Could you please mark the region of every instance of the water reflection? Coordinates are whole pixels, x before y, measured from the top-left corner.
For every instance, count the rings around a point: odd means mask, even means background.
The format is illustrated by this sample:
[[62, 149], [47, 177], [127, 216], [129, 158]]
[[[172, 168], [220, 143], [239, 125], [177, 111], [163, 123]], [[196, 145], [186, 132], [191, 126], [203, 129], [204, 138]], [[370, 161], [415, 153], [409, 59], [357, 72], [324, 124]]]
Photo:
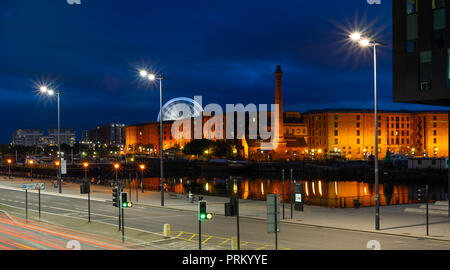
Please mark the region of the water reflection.
[[[283, 194], [283, 184], [281, 180], [275, 179], [249, 179], [197, 178], [193, 179], [185, 177], [181, 178], [169, 178], [165, 179], [165, 191], [186, 194], [190, 191], [194, 194], [228, 197], [232, 193], [239, 193], [240, 198], [252, 200], [265, 200], [267, 194]], [[336, 181], [317, 180], [313, 181], [296, 181], [304, 184], [304, 196], [307, 204], [330, 207], [343, 208], [353, 207], [357, 203], [364, 207], [369, 206], [374, 206], [375, 187], [373, 183], [358, 181]], [[417, 196], [416, 191], [419, 186], [418, 184], [400, 184], [380, 183], [380, 205], [392, 205], [417, 203]], [[445, 200], [447, 188], [444, 183], [430, 185], [430, 200]], [[159, 190], [160, 180], [157, 176], [149, 178], [144, 178], [144, 189], [156, 191]], [[291, 185], [290, 181], [284, 181], [284, 194], [279, 197], [289, 204], [291, 196]], [[135, 187], [135, 180], [132, 185]]]

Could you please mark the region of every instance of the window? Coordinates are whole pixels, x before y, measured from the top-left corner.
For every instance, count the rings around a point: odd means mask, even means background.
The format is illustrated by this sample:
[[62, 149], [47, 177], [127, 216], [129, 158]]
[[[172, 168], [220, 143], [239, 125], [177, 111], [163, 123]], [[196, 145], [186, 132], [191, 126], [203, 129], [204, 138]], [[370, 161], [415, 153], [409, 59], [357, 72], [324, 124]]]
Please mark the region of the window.
[[338, 128], [338, 123], [336, 121], [334, 124], [335, 129], [336, 128]]
[[381, 130], [378, 130], [378, 136], [381, 136]]
[[358, 116], [356, 117], [358, 122], [360, 119], [360, 115], [356, 115]]
[[334, 142], [335, 145], [339, 144], [338, 143], [338, 139], [335, 139]]
[[419, 77], [419, 89], [422, 90], [430, 90], [431, 88], [432, 72], [432, 55], [431, 51], [425, 51], [420, 53]]
[[433, 127], [436, 128], [437, 127], [437, 123], [433, 123]]
[[435, 129], [433, 132], [434, 136], [437, 136], [437, 131]]
[[445, 8], [445, 0], [432, 0], [432, 7], [433, 11], [435, 9]]
[[357, 130], [357, 136], [360, 136], [360, 130]]
[[360, 123], [358, 121], [356, 125], [358, 129], [359, 127], [360, 129]]
[[334, 118], [336, 120], [338, 120], [338, 115], [335, 115]]
[[338, 136], [338, 131], [336, 129], [334, 132], [334, 136]]
[[417, 14], [410, 14], [412, 15], [408, 15], [406, 19], [407, 33], [407, 41], [413, 41], [417, 40], [418, 36], [418, 18]]
[[415, 14], [417, 12], [418, 6], [418, 1], [416, 0], [407, 0], [406, 5], [407, 15]]
[[437, 140], [438, 139], [434, 138], [434, 144], [437, 144]]
[[361, 144], [360, 143], [360, 139], [358, 137], [357, 141], [357, 145]]

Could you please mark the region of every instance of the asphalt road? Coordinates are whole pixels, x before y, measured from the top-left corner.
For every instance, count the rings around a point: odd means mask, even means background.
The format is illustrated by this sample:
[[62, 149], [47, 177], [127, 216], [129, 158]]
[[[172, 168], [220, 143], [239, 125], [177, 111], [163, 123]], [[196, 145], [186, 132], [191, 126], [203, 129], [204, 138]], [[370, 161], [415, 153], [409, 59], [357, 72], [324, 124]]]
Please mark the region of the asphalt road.
[[[281, 231], [278, 235], [278, 249], [307, 250], [366, 250], [368, 241], [375, 240], [379, 242], [381, 249], [388, 250], [450, 250], [450, 242], [402, 236], [394, 236], [383, 234], [359, 232], [295, 224], [285, 224], [281, 223]], [[197, 242], [198, 224], [196, 212], [139, 205], [125, 210], [125, 226], [153, 232], [162, 233], [164, 224], [170, 224], [173, 236], [188, 240], [193, 244]], [[240, 236], [242, 249], [275, 249], [275, 234], [266, 234], [266, 221], [240, 217]], [[213, 221], [202, 222], [202, 241], [210, 245], [220, 247], [224, 245], [230, 245], [228, 239], [236, 236], [236, 217], [228, 217], [216, 215]], [[47, 195], [41, 195], [41, 209], [46, 212], [69, 216], [87, 218], [87, 200]], [[118, 208], [113, 207], [111, 202], [103, 202], [91, 201], [91, 219], [112, 224], [118, 224]], [[12, 206], [25, 208], [25, 192], [0, 189], [0, 203]], [[28, 194], [29, 209], [37, 210], [37, 194]], [[27, 242], [22, 239], [8, 235], [0, 230], [0, 236], [15, 241], [26, 244]]]
[[0, 250], [120, 250], [127, 249], [115, 240], [79, 232], [68, 229], [39, 222], [28, 221], [28, 222], [17, 217], [13, 217], [14, 221], [7, 215], [0, 213]]

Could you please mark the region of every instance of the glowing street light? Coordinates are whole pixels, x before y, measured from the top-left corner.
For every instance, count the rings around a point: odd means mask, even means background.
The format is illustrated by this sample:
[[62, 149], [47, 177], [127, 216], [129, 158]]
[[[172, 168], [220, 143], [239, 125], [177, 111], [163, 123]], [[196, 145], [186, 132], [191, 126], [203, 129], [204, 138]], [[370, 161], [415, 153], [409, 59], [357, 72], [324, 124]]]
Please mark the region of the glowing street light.
[[32, 169], [33, 169], [34, 160], [29, 160], [28, 162], [30, 166], [30, 181], [33, 181], [33, 176], [32, 172], [33, 173]]
[[[50, 89], [47, 85], [42, 85], [39, 87], [39, 91], [43, 94], [51, 97], [55, 95], [56, 93], [57, 97], [58, 117], [58, 133], [57, 138], [58, 150], [59, 164], [61, 164], [61, 160], [60, 135], [60, 99], [61, 91], [57, 90]], [[61, 167], [60, 165], [58, 172], [58, 177], [59, 193], [62, 193], [62, 183], [61, 178], [62, 174], [61, 171]]]
[[161, 200], [161, 206], [164, 206], [164, 192], [163, 171], [163, 140], [162, 129], [163, 129], [162, 125], [163, 125], [162, 121], [163, 117], [162, 106], [162, 81], [168, 79], [161, 75], [157, 75], [153, 73], [146, 71], [148, 70], [140, 69], [139, 73], [141, 77], [150, 81], [152, 81], [159, 80], [160, 90], [160, 143], [160, 178]]
[[[139, 167], [141, 171], [141, 179], [140, 184], [141, 188], [141, 192], [144, 193], [144, 189], [143, 182], [144, 177], [142, 176], [144, 176], [144, 172], [146, 168], [145, 164], [141, 164], [140, 166], [139, 164]], [[138, 196], [137, 194], [139, 193], [136, 193], [137, 197], [137, 202], [138, 200]]]
[[87, 181], [87, 170], [89, 166], [89, 163], [88, 162], [84, 162], [83, 165], [85, 172], [85, 178]]
[[379, 218], [380, 210], [379, 180], [378, 149], [378, 131], [377, 100], [377, 63], [376, 50], [377, 46], [381, 46], [385, 45], [374, 40], [363, 33], [359, 32], [353, 32], [349, 37], [354, 43], [358, 43], [361, 48], [373, 47], [374, 75], [374, 114], [375, 146], [375, 161], [374, 159], [375, 164], [374, 168], [375, 178], [375, 224], [376, 230], [380, 230], [380, 216]]
[[118, 171], [120, 167], [120, 164], [118, 163], [116, 163], [113, 165], [116, 173], [115, 172], [116, 178], [116, 186], [118, 182]]
[[362, 36], [360, 32], [355, 32], [350, 34], [350, 39], [353, 41], [357, 41], [361, 40], [361, 36]]
[[11, 169], [12, 159], [7, 159], [8, 168], [9, 174], [8, 173], [8, 178], [11, 179]]

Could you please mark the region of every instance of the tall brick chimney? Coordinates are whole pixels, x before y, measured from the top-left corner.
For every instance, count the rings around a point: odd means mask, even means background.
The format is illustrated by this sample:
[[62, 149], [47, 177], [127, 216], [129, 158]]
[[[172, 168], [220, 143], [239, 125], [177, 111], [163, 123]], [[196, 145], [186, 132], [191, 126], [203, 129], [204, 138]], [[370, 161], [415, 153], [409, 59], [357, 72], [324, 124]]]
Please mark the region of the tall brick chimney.
[[281, 69], [281, 65], [277, 65], [275, 73], [276, 84], [275, 93], [275, 104], [279, 104], [279, 138], [279, 142], [284, 142], [284, 128], [283, 121], [284, 123], [283, 116], [283, 109], [282, 88], [282, 77], [283, 73]]

